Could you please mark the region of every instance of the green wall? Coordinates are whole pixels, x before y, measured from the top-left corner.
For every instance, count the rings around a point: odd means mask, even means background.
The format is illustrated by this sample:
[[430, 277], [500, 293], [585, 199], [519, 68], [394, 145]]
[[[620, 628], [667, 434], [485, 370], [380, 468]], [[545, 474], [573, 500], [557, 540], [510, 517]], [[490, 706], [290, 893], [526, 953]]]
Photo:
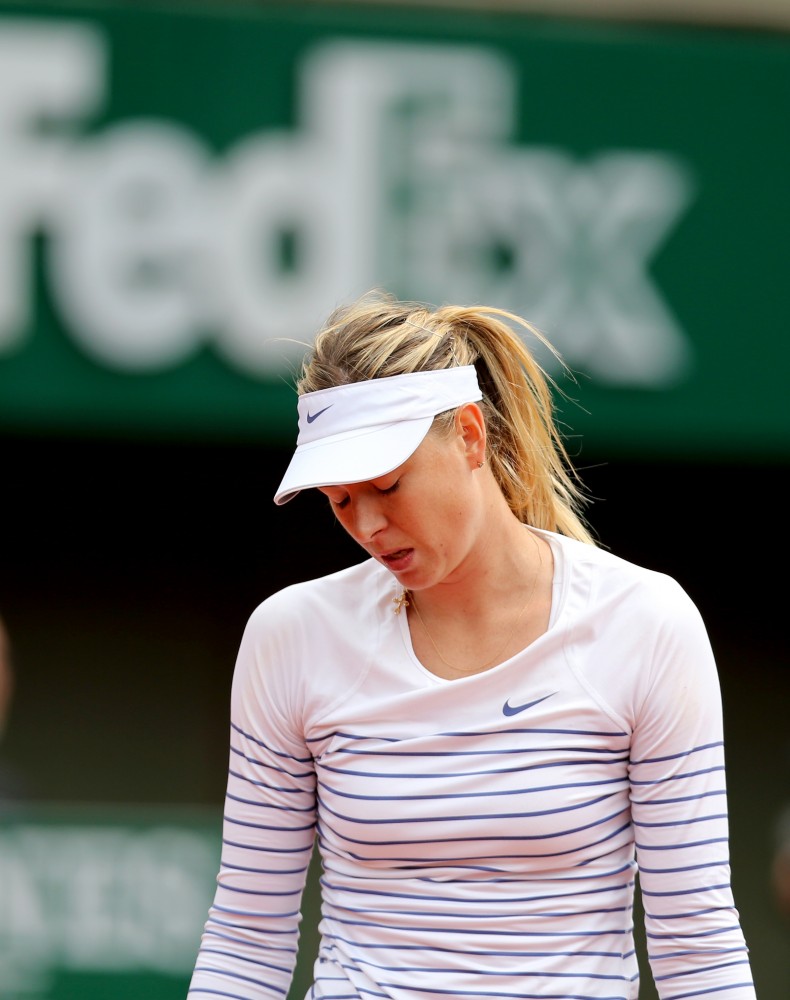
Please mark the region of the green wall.
[[202, 5], [0, 4], [0, 426], [26, 431], [288, 441], [294, 428], [290, 382], [305, 343], [332, 306], [377, 285], [420, 300], [485, 302], [513, 310], [539, 326], [562, 352], [575, 380], [544, 358], [568, 396], [562, 419], [591, 446], [630, 455], [787, 458], [790, 450], [785, 374], [790, 358], [786, 239], [790, 218], [786, 187], [790, 166], [790, 37], [782, 34], [557, 20], [513, 14], [320, 4]]

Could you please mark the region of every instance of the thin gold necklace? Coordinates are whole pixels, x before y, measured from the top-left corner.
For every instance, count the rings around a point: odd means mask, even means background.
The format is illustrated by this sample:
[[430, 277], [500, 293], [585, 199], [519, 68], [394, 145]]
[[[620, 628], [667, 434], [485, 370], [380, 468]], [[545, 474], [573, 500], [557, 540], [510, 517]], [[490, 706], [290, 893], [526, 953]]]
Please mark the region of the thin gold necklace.
[[530, 535], [537, 549], [539, 561], [526, 602], [519, 613], [509, 634], [504, 642], [498, 649], [495, 655], [478, 668], [466, 669], [450, 663], [442, 654], [431, 634], [416, 604], [413, 593], [404, 589], [399, 597], [392, 598], [396, 606], [394, 614], [399, 614], [403, 607], [412, 606], [427, 636], [440, 660], [452, 671], [462, 674], [470, 674], [484, 670], [498, 662], [500, 657], [511, 641], [519, 624], [531, 601], [535, 591], [542, 567], [542, 556], [540, 546], [534, 536]]

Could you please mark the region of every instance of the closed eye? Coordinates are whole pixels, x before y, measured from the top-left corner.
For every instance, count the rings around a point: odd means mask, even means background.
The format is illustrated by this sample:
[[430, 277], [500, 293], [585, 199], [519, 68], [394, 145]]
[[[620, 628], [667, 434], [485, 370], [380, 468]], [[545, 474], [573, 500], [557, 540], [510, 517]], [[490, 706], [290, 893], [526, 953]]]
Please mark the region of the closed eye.
[[[350, 501], [349, 493], [337, 500], [330, 496], [325, 490], [321, 490], [328, 498], [332, 507], [341, 510], [346, 508]], [[378, 493], [385, 496], [390, 495], [396, 492], [400, 485], [400, 480], [398, 480], [388, 487], [384, 488], [375, 487]]]

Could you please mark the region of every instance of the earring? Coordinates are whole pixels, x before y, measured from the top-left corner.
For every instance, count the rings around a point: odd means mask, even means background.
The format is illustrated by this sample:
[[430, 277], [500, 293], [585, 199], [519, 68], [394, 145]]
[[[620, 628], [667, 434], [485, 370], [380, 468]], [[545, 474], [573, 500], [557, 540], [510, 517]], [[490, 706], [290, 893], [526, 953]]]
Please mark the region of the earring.
[[477, 464], [477, 468], [479, 469], [483, 467], [485, 463], [483, 462], [485, 461], [478, 461]]

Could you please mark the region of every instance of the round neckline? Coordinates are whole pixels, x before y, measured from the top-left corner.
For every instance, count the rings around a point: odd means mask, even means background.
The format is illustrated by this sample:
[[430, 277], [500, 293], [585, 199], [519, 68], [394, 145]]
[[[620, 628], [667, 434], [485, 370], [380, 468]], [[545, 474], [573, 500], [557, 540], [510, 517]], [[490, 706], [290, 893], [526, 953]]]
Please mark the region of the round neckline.
[[[508, 658], [495, 665], [471, 674], [460, 675], [454, 678], [443, 677], [435, 673], [425, 666], [415, 653], [411, 639], [407, 613], [395, 615], [405, 651], [412, 664], [416, 666], [423, 675], [438, 684], [456, 684], [460, 682], [469, 682], [506, 668], [529, 651], [554, 629], [564, 603], [565, 555], [557, 534], [531, 526], [524, 526], [529, 530], [538, 534], [550, 545], [553, 562], [553, 571], [551, 591], [551, 607], [548, 625], [544, 633]], [[392, 604], [400, 594], [397, 593], [387, 601], [387, 613], [392, 614]]]

